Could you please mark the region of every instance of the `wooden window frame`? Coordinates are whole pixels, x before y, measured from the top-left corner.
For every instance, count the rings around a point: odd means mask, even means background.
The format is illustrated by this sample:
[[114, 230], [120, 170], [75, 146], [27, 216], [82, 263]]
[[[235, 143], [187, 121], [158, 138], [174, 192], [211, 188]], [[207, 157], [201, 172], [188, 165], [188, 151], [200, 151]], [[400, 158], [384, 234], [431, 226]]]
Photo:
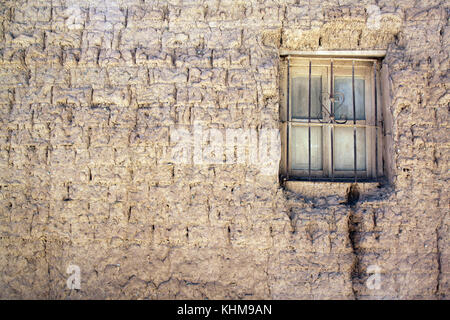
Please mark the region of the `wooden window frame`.
[[[282, 180], [346, 181], [365, 182], [371, 182], [376, 181], [383, 177], [383, 142], [381, 84], [380, 80], [381, 62], [378, 58], [342, 57], [333, 56], [329, 57], [301, 57], [286, 55], [281, 62], [280, 97], [280, 129], [282, 145], [282, 154], [280, 168]], [[325, 114], [321, 121], [313, 118], [303, 119], [292, 118], [292, 95], [289, 87], [292, 82], [292, 77], [297, 75], [309, 77], [316, 75], [322, 75], [322, 92], [331, 92], [333, 78], [341, 76], [352, 77], [352, 79], [361, 78], [365, 79], [365, 120], [347, 119], [346, 124], [339, 124], [330, 120], [329, 114]], [[366, 170], [341, 171], [335, 169], [334, 160], [335, 152], [333, 152], [334, 144], [330, 143], [336, 139], [334, 130], [341, 127], [351, 127], [355, 133], [356, 128], [365, 128]], [[292, 130], [293, 126], [304, 126], [309, 127], [318, 126], [322, 127], [322, 170], [304, 170], [294, 169], [290, 166], [292, 147]], [[329, 94], [332, 101], [335, 95]], [[329, 108], [332, 114], [332, 102]], [[310, 141], [308, 145], [311, 151]]]

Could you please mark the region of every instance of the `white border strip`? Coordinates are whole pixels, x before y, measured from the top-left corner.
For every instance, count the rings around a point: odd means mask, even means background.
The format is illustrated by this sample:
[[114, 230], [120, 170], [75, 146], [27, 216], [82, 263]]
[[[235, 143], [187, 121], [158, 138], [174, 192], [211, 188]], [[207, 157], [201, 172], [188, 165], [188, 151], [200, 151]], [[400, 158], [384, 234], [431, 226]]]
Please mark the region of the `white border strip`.
[[361, 57], [368, 58], [381, 58], [386, 56], [386, 50], [358, 50], [352, 51], [354, 50], [334, 51], [305, 51], [285, 50], [281, 49], [279, 54], [282, 56], [294, 56], [317, 57], [354, 57], [363, 58]]

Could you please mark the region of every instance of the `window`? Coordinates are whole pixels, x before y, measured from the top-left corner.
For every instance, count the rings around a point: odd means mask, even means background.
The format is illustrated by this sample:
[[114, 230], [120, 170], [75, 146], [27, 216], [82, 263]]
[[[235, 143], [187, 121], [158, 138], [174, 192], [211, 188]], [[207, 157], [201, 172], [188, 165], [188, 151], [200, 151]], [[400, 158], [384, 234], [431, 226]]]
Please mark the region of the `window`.
[[380, 105], [379, 74], [379, 63], [378, 59], [354, 58], [325, 58], [317, 57], [305, 58], [286, 56], [282, 63], [281, 96], [280, 107], [282, 143], [282, 155], [281, 172], [285, 179], [341, 181], [374, 181], [383, 175], [382, 144], [382, 114]]

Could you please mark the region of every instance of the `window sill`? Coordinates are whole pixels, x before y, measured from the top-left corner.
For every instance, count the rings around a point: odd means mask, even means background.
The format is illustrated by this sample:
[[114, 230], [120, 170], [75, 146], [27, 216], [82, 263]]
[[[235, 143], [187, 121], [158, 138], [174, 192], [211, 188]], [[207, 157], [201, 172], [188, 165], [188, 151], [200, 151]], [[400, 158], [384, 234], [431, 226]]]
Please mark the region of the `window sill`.
[[[296, 193], [308, 198], [327, 197], [331, 196], [341, 198], [343, 201], [346, 197], [349, 186], [354, 182], [342, 180], [343, 181], [312, 181], [290, 180], [286, 180], [283, 185], [286, 190]], [[372, 181], [370, 182], [358, 181], [357, 183], [361, 195], [368, 194], [378, 191], [382, 188], [383, 184], [381, 181], [376, 182]]]

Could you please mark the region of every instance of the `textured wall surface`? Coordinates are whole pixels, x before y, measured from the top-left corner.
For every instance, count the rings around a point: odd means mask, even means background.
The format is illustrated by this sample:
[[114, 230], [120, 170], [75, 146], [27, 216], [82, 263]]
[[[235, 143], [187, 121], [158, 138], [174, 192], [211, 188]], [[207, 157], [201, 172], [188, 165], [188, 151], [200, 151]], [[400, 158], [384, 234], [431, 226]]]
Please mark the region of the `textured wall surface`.
[[[55, 299], [118, 298], [167, 299], [179, 298], [240, 299], [410, 298], [447, 299], [450, 287], [449, 199], [448, 195], [449, 115], [449, 4], [445, 1], [424, 0], [370, 1], [260, 1], [40, 0], [1, 0], [0, 13], [0, 298]], [[383, 63], [390, 69], [384, 96], [389, 124], [385, 130], [393, 145], [387, 153], [394, 165], [391, 183], [380, 186], [359, 184], [360, 200], [353, 206], [344, 205], [347, 184], [301, 183], [288, 190], [280, 187], [277, 174], [263, 175], [258, 165], [172, 163], [166, 156], [177, 142], [170, 140], [172, 128], [200, 124], [205, 128], [228, 129], [279, 128], [279, 70], [281, 49], [302, 50], [388, 50]], [[78, 265], [81, 270], [81, 290], [69, 290], [66, 285], [68, 265]], [[366, 285], [371, 264], [381, 267], [381, 289], [369, 289]]]

